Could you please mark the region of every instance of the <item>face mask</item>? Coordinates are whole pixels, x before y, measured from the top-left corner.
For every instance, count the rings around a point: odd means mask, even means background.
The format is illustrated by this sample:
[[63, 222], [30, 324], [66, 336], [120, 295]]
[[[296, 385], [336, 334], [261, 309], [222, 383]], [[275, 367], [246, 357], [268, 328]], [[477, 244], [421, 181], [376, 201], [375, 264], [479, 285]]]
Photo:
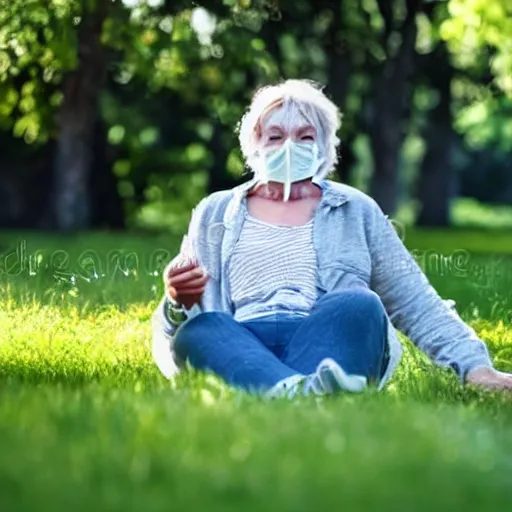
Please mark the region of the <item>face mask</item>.
[[288, 200], [291, 188], [291, 183], [301, 181], [314, 176], [318, 170], [323, 160], [318, 158], [318, 147], [316, 143], [307, 143], [293, 142], [288, 138], [281, 148], [269, 151], [265, 156], [265, 168], [264, 177], [265, 181], [274, 181], [284, 184], [284, 201]]

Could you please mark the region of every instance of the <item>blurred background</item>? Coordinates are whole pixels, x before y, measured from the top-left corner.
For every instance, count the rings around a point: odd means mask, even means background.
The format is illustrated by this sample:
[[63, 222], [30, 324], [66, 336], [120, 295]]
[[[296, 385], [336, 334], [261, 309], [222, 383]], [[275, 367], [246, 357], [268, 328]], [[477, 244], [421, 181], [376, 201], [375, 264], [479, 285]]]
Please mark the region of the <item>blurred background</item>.
[[386, 212], [409, 226], [512, 228], [512, 2], [504, 0], [3, 0], [0, 9], [0, 229], [69, 231], [98, 230], [185, 231], [193, 206], [206, 194], [233, 186], [247, 179], [234, 129], [258, 86], [293, 76], [318, 80], [343, 112], [341, 159], [335, 177], [372, 195]]

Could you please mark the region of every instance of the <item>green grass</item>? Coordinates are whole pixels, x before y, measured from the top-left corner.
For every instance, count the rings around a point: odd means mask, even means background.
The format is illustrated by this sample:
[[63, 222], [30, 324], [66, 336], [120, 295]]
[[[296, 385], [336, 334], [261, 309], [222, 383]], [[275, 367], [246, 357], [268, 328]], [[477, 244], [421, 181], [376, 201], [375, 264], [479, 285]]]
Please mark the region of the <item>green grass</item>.
[[[434, 367], [405, 340], [405, 356], [386, 392], [333, 398], [267, 402], [229, 389], [212, 376], [184, 373], [172, 385], [161, 376], [150, 358], [150, 316], [162, 291], [158, 265], [150, 269], [150, 253], [160, 248], [174, 252], [179, 241], [162, 236], [96, 234], [77, 237], [50, 237], [31, 233], [11, 234], [0, 234], [0, 246], [5, 257], [25, 239], [28, 253], [41, 249], [41, 268], [32, 276], [13, 267], [14, 257], [0, 263], [0, 507], [1, 511], [63, 510], [103, 511], [234, 510], [388, 510], [465, 510], [508, 509], [512, 500], [512, 395], [462, 388], [454, 375]], [[412, 250], [430, 250], [424, 268], [443, 297], [456, 299], [459, 312], [488, 343], [497, 367], [512, 372], [512, 306], [510, 299], [512, 256], [495, 252], [506, 241], [494, 234], [492, 245], [485, 234], [407, 233], [406, 242]], [[128, 266], [126, 275], [107, 266], [108, 254], [117, 249], [137, 253], [140, 264]], [[88, 282], [79, 276], [93, 273], [78, 266], [86, 250], [95, 250], [104, 275]], [[43, 269], [56, 250], [66, 251], [68, 267]], [[463, 269], [449, 257], [461, 247], [470, 252]], [[467, 249], [469, 243], [491, 252]]]
[[451, 253], [457, 250], [463, 250], [473, 253], [484, 253], [488, 255], [493, 252], [496, 255], [512, 255], [512, 229], [504, 230], [497, 230], [468, 228], [446, 229], [424, 229], [406, 230], [404, 237], [406, 245], [411, 248], [424, 249], [432, 249], [446, 253]]

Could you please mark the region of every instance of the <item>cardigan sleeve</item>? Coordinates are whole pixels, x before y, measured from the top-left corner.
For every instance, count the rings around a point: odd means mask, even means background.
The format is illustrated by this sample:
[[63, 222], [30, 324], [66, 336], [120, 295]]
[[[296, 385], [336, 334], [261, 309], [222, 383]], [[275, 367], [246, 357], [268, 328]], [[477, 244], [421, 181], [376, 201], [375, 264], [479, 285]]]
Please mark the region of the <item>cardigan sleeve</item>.
[[453, 306], [455, 302], [443, 300], [430, 283], [420, 267], [404, 245], [390, 222], [374, 200], [370, 224], [370, 238], [369, 242], [372, 264], [371, 286], [381, 299], [393, 325], [404, 334], [437, 365], [452, 368], [464, 383], [468, 371], [477, 367], [493, 367], [486, 344], [476, 336], [475, 331], [462, 320]]

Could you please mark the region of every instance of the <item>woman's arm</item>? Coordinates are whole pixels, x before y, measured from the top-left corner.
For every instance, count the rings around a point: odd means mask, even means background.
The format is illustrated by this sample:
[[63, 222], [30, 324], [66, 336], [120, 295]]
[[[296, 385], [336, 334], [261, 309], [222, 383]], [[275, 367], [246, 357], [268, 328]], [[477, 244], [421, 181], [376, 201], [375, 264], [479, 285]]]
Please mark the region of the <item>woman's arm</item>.
[[369, 233], [369, 243], [372, 260], [372, 275], [371, 286], [380, 297], [394, 325], [412, 340], [414, 344], [431, 358], [437, 365], [452, 368], [459, 376], [462, 382], [466, 381], [468, 373], [479, 368], [485, 368], [488, 372], [494, 369], [486, 346], [477, 336], [474, 330], [461, 320], [455, 309], [447, 304], [436, 292], [419, 266], [403, 244], [393, 227], [375, 201]]
[[[189, 310], [184, 308], [181, 310], [170, 302], [166, 295], [164, 294], [152, 316], [152, 353], [154, 361], [164, 376], [170, 378], [179, 372], [179, 362], [175, 359], [172, 348], [175, 334], [178, 328], [186, 319], [195, 315], [198, 311], [198, 307], [194, 307]], [[197, 239], [200, 226], [200, 222], [207, 199], [203, 199], [192, 212], [187, 234], [188, 240], [195, 240]], [[179, 253], [173, 261], [180, 257]], [[169, 267], [169, 266], [167, 266], [164, 275]]]
[[152, 356], [157, 366], [165, 377], [169, 379], [179, 372], [179, 366], [173, 355], [172, 348], [173, 339], [179, 325], [171, 320], [166, 313], [166, 297], [164, 296], [159, 303], [152, 316]]

